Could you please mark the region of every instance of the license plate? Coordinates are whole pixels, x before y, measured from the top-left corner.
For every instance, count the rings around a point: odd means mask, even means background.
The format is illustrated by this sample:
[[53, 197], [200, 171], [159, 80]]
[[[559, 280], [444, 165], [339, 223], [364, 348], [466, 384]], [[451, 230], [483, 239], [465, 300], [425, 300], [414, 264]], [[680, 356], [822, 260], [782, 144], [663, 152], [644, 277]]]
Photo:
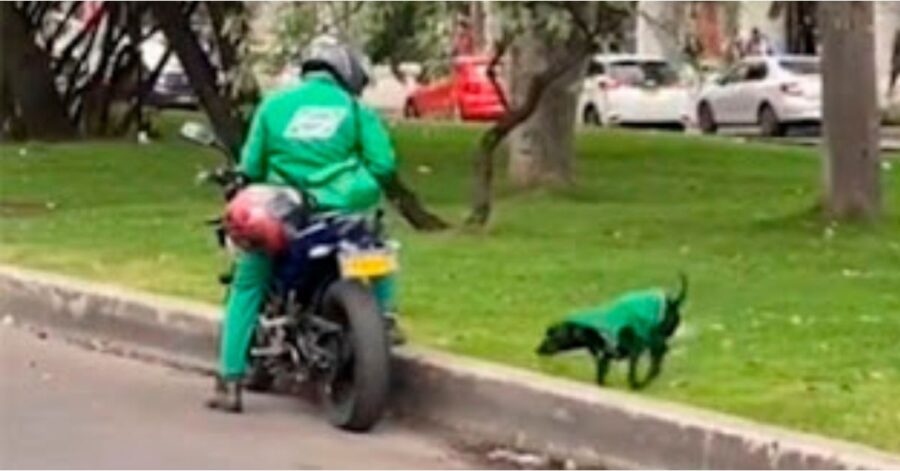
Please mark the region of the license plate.
[[380, 249], [378, 250], [369, 250], [347, 253], [341, 253], [338, 258], [342, 277], [347, 278], [371, 278], [385, 276], [397, 270], [397, 260], [396, 253], [387, 249]]

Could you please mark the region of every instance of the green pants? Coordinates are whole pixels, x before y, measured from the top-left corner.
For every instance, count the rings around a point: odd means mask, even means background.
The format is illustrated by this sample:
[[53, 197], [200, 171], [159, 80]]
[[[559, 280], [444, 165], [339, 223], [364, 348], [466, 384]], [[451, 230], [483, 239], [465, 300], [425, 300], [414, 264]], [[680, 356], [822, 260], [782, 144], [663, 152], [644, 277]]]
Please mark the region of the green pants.
[[[233, 279], [227, 298], [220, 345], [220, 374], [225, 379], [239, 379], [244, 375], [247, 365], [248, 351], [257, 321], [258, 315], [270, 284], [272, 273], [272, 262], [268, 256], [261, 252], [247, 252], [239, 255], [235, 267]], [[382, 313], [387, 314], [395, 310], [394, 302], [395, 296], [395, 276], [392, 275], [373, 281], [373, 291]]]

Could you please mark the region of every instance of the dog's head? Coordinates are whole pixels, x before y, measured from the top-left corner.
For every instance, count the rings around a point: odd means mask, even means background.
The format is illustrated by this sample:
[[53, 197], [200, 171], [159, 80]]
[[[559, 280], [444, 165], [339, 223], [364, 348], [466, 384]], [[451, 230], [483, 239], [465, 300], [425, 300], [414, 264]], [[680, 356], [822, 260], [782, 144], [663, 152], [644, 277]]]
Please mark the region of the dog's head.
[[679, 286], [676, 292], [666, 293], [665, 310], [663, 320], [661, 324], [660, 329], [666, 338], [671, 337], [677, 329], [681, 320], [681, 310], [686, 299], [688, 288], [688, 278], [683, 272], [679, 272]]
[[552, 355], [561, 352], [581, 348], [600, 348], [602, 345], [602, 340], [596, 332], [581, 326], [567, 322], [562, 322], [551, 326], [547, 329], [543, 340], [536, 350], [539, 355]]

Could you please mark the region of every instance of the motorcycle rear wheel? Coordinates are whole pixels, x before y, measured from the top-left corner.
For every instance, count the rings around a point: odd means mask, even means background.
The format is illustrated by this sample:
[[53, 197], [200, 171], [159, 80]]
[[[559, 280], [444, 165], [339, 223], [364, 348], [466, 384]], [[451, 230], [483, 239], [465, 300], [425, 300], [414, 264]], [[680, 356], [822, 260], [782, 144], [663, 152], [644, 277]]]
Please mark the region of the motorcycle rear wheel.
[[331, 378], [323, 382], [321, 390], [329, 420], [334, 426], [348, 431], [365, 432], [372, 428], [382, 416], [385, 408], [390, 382], [390, 351], [384, 321], [371, 290], [357, 280], [340, 280], [333, 283], [327, 290], [323, 299], [321, 315], [338, 323], [343, 327], [343, 357]]

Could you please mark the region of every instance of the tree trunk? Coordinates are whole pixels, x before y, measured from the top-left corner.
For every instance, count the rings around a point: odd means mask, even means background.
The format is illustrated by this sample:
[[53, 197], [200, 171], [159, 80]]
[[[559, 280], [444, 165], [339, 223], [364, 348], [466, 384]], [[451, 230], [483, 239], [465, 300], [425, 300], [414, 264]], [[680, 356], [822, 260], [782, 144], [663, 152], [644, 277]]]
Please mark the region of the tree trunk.
[[203, 107], [210, 119], [218, 137], [231, 154], [232, 158], [236, 161], [239, 155], [243, 136], [242, 124], [240, 118], [234, 114], [229, 101], [218, 93], [215, 72], [206, 54], [201, 47], [196, 36], [191, 29], [190, 23], [183, 13], [179, 2], [152, 2], [150, 7], [171, 46], [182, 64]]
[[874, 55], [873, 2], [822, 2], [820, 6], [823, 35], [823, 111], [826, 153], [824, 162], [826, 188], [825, 209], [829, 217], [840, 219], [872, 219], [881, 211], [881, 197], [879, 181], [879, 126]]
[[63, 103], [56, 89], [48, 55], [36, 45], [27, 25], [27, 21], [22, 12], [18, 11], [12, 2], [0, 2], [0, 25], [3, 48], [0, 60], [9, 96], [8, 103], [21, 114], [7, 119], [15, 119], [21, 123], [28, 139], [58, 140], [76, 137], [76, 129], [69, 120]]
[[10, 87], [10, 80], [6, 76], [6, 72], [4, 68], [0, 66], [0, 141], [24, 139], [25, 135], [18, 117], [15, 108]]
[[484, 51], [487, 45], [486, 22], [486, 5], [480, 0], [470, 1], [469, 8], [469, 14], [471, 21], [474, 50], [479, 53]]
[[[576, 121], [578, 94], [586, 63], [587, 55], [573, 66], [565, 70], [548, 85], [534, 113], [520, 126], [511, 133], [508, 173], [511, 182], [518, 187], [529, 187], [545, 185], [570, 184], [573, 180], [572, 170], [574, 134]], [[518, 108], [527, 98], [529, 85], [535, 76], [548, 68], [552, 57], [562, 51], [570, 55], [579, 48], [583, 48], [582, 41], [574, 39], [558, 44], [542, 40], [538, 31], [532, 31], [531, 34], [522, 35], [513, 45], [511, 53], [513, 75], [510, 79], [512, 104]]]
[[[572, 181], [572, 159], [577, 97], [571, 89], [580, 75], [582, 67], [578, 66], [564, 72], [563, 76], [549, 85], [533, 114], [511, 134], [508, 172], [511, 183], [522, 188], [548, 184], [566, 184]], [[535, 74], [546, 67], [547, 56], [552, 48], [531, 36], [522, 38], [512, 49], [512, 67], [516, 74], [511, 81], [512, 102], [517, 105], [522, 101], [528, 84]]]
[[[466, 220], [466, 224], [472, 226], [482, 226], [487, 223], [491, 212], [494, 161], [493, 157], [497, 147], [509, 134], [524, 123], [537, 109], [545, 92], [554, 81], [579, 64], [583, 64], [584, 59], [592, 49], [592, 45], [585, 40], [580, 49], [568, 52], [559, 57], [530, 80], [525, 91], [522, 102], [508, 108], [507, 112], [502, 116], [483, 134], [473, 155], [473, 182], [470, 214]], [[505, 97], [495, 75], [495, 68], [506, 47], [501, 45], [488, 68], [488, 75], [506, 104]]]

